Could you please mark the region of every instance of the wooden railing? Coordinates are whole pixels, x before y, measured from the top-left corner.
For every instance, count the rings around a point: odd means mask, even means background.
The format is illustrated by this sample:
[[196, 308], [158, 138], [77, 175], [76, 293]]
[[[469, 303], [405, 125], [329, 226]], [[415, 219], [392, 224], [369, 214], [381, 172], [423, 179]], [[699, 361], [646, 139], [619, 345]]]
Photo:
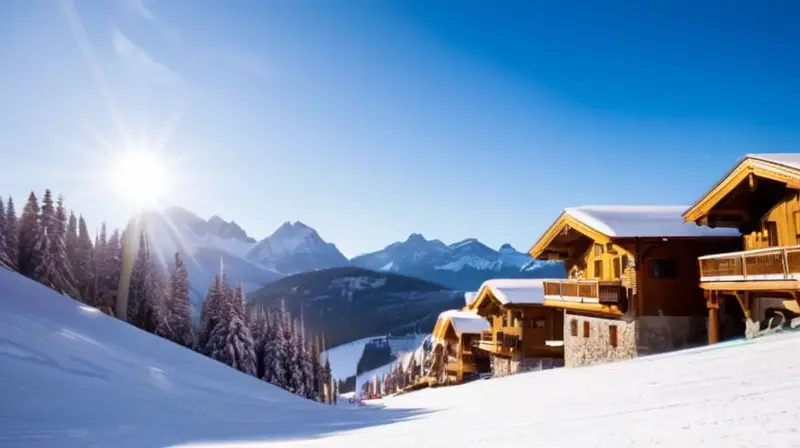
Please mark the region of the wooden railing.
[[624, 298], [625, 291], [620, 281], [576, 280], [565, 280], [561, 281], [544, 281], [544, 293], [546, 298], [557, 298], [561, 300], [574, 301], [578, 302], [583, 301], [603, 303], [617, 303]]
[[794, 280], [800, 278], [800, 246], [785, 247], [760, 249], [730, 253], [717, 254], [699, 257], [699, 262], [701, 281], [707, 282], [722, 281]]

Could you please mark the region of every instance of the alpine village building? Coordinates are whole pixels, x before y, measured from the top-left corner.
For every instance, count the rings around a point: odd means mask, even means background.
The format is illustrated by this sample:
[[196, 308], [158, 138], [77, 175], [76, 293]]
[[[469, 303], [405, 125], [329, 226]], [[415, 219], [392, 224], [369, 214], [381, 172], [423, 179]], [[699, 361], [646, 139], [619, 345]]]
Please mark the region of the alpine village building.
[[485, 281], [467, 308], [490, 322], [490, 328], [482, 332], [476, 348], [490, 355], [492, 376], [501, 376], [526, 371], [547, 369], [564, 365], [563, 331], [563, 314], [560, 310], [544, 307], [544, 279], [494, 279]]
[[568, 279], [544, 281], [544, 306], [564, 310], [564, 348], [565, 366], [571, 367], [624, 359], [698, 345], [705, 341], [707, 313], [699, 283], [698, 257], [737, 249], [740, 241], [738, 230], [701, 227], [685, 222], [682, 215], [687, 206], [585, 206], [565, 209], [528, 252], [536, 259], [564, 261]]
[[730, 228], [741, 232], [741, 246], [744, 250], [730, 252], [720, 251], [699, 258], [700, 288], [704, 291], [709, 320], [708, 342], [715, 343], [721, 340], [743, 336], [751, 337], [761, 331], [786, 325], [800, 314], [800, 190], [800, 154], [756, 154], [746, 156], [683, 214], [685, 221], [706, 228]]
[[434, 329], [433, 373], [448, 383], [459, 383], [489, 372], [496, 376], [558, 366], [575, 367], [669, 351], [742, 336], [752, 337], [763, 331], [800, 322], [800, 199], [800, 154], [754, 154], [746, 156], [691, 206], [586, 206], [565, 209], [528, 252], [534, 259], [563, 261], [566, 271], [565, 279], [495, 279], [486, 281], [477, 292], [465, 293], [466, 307], [441, 313]]

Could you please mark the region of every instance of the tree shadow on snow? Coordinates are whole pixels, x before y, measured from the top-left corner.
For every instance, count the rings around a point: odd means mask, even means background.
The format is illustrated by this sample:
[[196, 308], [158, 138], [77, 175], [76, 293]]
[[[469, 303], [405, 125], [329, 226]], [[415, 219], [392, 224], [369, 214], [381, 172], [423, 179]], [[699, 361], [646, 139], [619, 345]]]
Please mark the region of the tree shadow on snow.
[[159, 434], [161, 440], [152, 440], [158, 446], [181, 446], [225, 444], [226, 447], [236, 447], [239, 443], [249, 447], [256, 443], [272, 443], [291, 440], [303, 440], [330, 437], [337, 433], [391, 424], [403, 421], [416, 419], [436, 411], [425, 409], [389, 409], [375, 405], [366, 405], [362, 407], [349, 409], [331, 407], [321, 412], [302, 413], [286, 412], [261, 418], [254, 416], [246, 421], [210, 422], [204, 425], [192, 425], [184, 430], [175, 429], [168, 434]]

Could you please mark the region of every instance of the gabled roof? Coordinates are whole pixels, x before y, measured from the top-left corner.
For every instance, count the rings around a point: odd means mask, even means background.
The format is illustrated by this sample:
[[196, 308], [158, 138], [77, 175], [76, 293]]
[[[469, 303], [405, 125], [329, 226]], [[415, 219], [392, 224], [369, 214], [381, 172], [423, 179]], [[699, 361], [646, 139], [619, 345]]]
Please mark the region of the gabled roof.
[[775, 154], [748, 154], [742, 159], [704, 195], [697, 200], [693, 205], [683, 212], [683, 216], [686, 221], [696, 221], [705, 215], [735, 187], [745, 180], [750, 173], [762, 178], [770, 179], [800, 188], [800, 154], [790, 153], [777, 153]]
[[479, 303], [487, 299], [490, 295], [503, 305], [516, 304], [542, 304], [544, 300], [544, 288], [543, 284], [546, 279], [491, 279], [484, 282], [479, 289], [476, 299], [473, 302], [473, 308], [479, 306]]
[[484, 318], [478, 315], [474, 311], [454, 310], [450, 310], [440, 313], [434, 331], [433, 338], [440, 340], [444, 339], [448, 326], [452, 326], [457, 335], [468, 334], [477, 334], [491, 329], [489, 322]]
[[738, 231], [734, 229], [701, 227], [685, 222], [682, 213], [687, 207], [680, 205], [642, 206], [632, 205], [608, 205], [604, 206], [584, 206], [567, 208], [534, 245], [529, 252], [534, 258], [538, 258], [567, 225], [599, 243], [608, 243], [614, 238], [651, 237], [688, 238], [709, 237], [730, 237], [739, 236]]

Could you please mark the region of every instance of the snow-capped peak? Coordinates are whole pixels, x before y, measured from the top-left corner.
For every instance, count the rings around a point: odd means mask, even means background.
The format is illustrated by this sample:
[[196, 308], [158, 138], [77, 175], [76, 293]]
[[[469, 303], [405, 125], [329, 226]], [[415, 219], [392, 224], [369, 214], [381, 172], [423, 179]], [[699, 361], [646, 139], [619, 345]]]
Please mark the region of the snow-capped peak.
[[269, 236], [265, 238], [253, 247], [247, 255], [247, 259], [269, 266], [273, 266], [280, 271], [289, 274], [349, 265], [349, 262], [333, 244], [325, 242], [314, 229], [298, 221], [292, 222], [287, 221]]

